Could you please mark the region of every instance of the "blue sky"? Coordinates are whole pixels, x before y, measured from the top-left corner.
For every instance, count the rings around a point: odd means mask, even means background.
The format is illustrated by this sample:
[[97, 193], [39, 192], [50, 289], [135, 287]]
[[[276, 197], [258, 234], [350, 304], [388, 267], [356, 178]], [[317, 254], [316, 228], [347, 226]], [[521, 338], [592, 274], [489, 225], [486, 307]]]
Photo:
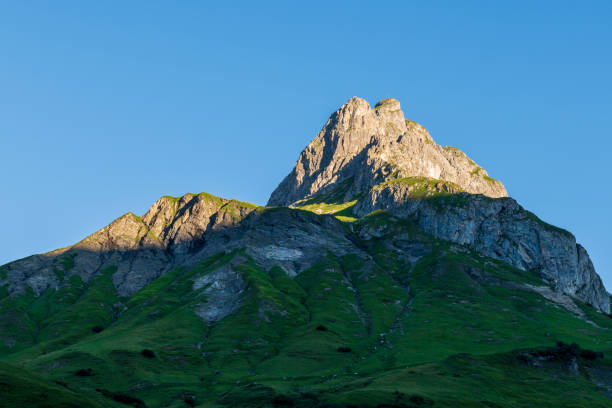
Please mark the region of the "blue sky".
[[4, 216], [0, 238], [0, 263], [72, 244], [130, 210], [141, 215], [160, 195], [203, 191], [264, 205], [270, 193], [293, 166], [301, 149], [315, 136], [331, 113], [352, 96], [361, 96], [373, 104], [387, 96], [399, 99], [406, 116], [426, 126], [438, 144], [457, 146], [505, 184], [511, 196], [546, 221], [572, 231], [589, 252], [608, 289], [612, 290], [611, 188], [612, 120], [612, 1], [522, 1], [404, 2], [233, 2], [229, 6], [199, 1], [13, 2], [0, 0], [0, 211]]

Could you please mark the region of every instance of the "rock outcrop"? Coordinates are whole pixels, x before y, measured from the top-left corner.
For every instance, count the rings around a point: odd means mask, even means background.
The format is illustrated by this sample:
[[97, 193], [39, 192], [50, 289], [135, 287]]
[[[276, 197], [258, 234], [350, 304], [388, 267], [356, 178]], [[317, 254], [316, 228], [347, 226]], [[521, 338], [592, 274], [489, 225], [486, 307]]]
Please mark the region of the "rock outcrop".
[[35, 255], [5, 265], [6, 278], [0, 285], [8, 284], [9, 293], [24, 293], [29, 286], [37, 295], [49, 288], [57, 288], [73, 274], [79, 275], [84, 282], [88, 282], [106, 267], [113, 266], [117, 268], [112, 278], [119, 294], [123, 296], [131, 295], [149, 282], [162, 275], [186, 260], [203, 246], [205, 233], [233, 225], [254, 210], [255, 205], [222, 199], [205, 193], [196, 195], [191, 193], [179, 198], [166, 196], [161, 198], [141, 217], [128, 213], [120, 217], [107, 226], [72, 246], [41, 255]]
[[487, 172], [456, 148], [439, 146], [433, 140], [425, 128], [410, 120], [406, 120], [397, 99], [383, 99], [372, 109], [366, 100], [353, 97], [329, 118], [322, 130], [300, 155], [294, 169], [280, 184], [270, 197], [268, 206], [288, 206], [334, 188], [340, 183], [349, 182], [351, 187], [345, 191], [344, 201], [348, 201], [377, 184], [390, 179], [410, 177], [426, 177], [453, 182], [469, 193], [483, 194], [492, 197], [506, 197], [507, 193], [502, 183], [489, 177]]
[[[255, 205], [220, 198], [203, 193], [198, 195], [188, 194], [180, 198], [162, 197], [141, 217], [128, 213], [73, 246], [41, 255], [35, 255], [4, 265], [2, 269], [4, 277], [0, 276], [0, 286], [7, 286], [9, 293], [22, 294], [32, 289], [37, 296], [49, 288], [58, 288], [73, 275], [78, 275], [85, 282], [89, 282], [108, 266], [116, 267], [112, 280], [120, 296], [130, 296], [150, 282], [179, 266], [190, 268], [219, 252], [243, 250], [259, 265], [267, 269], [276, 265], [282, 267], [288, 275], [294, 276], [324, 257], [330, 251], [338, 255], [350, 253], [366, 256], [348, 237], [349, 231], [334, 216], [320, 216], [307, 212], [281, 208], [256, 210]], [[217, 313], [200, 311], [201, 315], [212, 321]], [[241, 284], [226, 285], [236, 293]], [[216, 279], [221, 286], [225, 278]]]
[[530, 270], [538, 274], [559, 292], [571, 295], [605, 312], [610, 313], [610, 298], [585, 249], [578, 244], [571, 233], [543, 222], [533, 214], [525, 210], [512, 198], [494, 198], [458, 192], [455, 185], [437, 180], [418, 180], [410, 179], [386, 183], [372, 188], [368, 194], [356, 203], [353, 212], [360, 217], [377, 210], [385, 210], [397, 216], [415, 220], [424, 231], [444, 240], [468, 246], [484, 255], [501, 260], [523, 270]]

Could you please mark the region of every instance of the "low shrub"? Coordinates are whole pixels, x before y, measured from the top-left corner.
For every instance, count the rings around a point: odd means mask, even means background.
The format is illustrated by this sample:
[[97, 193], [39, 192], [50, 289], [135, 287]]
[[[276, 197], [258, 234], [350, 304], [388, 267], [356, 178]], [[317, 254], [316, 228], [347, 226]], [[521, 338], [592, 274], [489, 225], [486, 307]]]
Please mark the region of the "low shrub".
[[602, 352], [596, 352], [592, 350], [585, 349], [580, 351], [580, 357], [586, 360], [591, 360], [602, 359], [604, 356]]
[[555, 347], [552, 347], [543, 349], [529, 350], [527, 354], [522, 354], [518, 356], [519, 360], [526, 363], [532, 363], [532, 359], [535, 357], [541, 360], [550, 360], [569, 361], [575, 358], [579, 358], [585, 360], [595, 360], [605, 358], [603, 353], [587, 349], [583, 349], [576, 343], [567, 344], [562, 341], [557, 342]]
[[294, 399], [284, 395], [279, 395], [275, 396], [272, 402], [274, 407], [294, 407], [295, 405]]
[[85, 369], [80, 369], [75, 372], [75, 375], [78, 376], [84, 377], [89, 376], [93, 376], [94, 374], [92, 369], [91, 368], [87, 368]]
[[136, 408], [146, 408], [146, 406], [143, 401], [137, 398], [130, 396], [130, 395], [118, 392], [116, 392], [111, 394], [114, 401], [118, 402], [123, 404], [130, 405]]
[[105, 397], [114, 400], [114, 401], [122, 404], [131, 406], [135, 408], [146, 408], [146, 404], [141, 400], [137, 398], [121, 392], [112, 392], [108, 390], [104, 389], [96, 389], [96, 391], [100, 393]]

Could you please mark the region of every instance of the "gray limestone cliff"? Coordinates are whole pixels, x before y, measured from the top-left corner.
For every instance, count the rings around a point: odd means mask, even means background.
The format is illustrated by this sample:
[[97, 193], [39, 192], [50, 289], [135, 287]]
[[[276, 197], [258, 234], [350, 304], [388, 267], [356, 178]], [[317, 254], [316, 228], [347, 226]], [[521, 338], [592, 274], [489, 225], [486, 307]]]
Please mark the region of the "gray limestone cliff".
[[333, 188], [340, 183], [350, 180], [351, 188], [346, 192], [345, 201], [349, 200], [377, 184], [389, 179], [411, 177], [426, 177], [454, 182], [467, 192], [484, 194], [491, 197], [506, 197], [507, 193], [502, 183], [489, 177], [487, 172], [456, 148], [437, 145], [424, 127], [410, 120], [406, 120], [397, 99], [383, 99], [373, 108], [363, 99], [353, 97], [332, 115], [319, 133], [300, 155], [294, 168], [271, 195], [267, 205], [288, 206]]
[[438, 180], [408, 179], [385, 183], [370, 190], [368, 194], [356, 203], [353, 212], [360, 217], [377, 210], [386, 210], [396, 216], [415, 220], [424, 231], [444, 240], [468, 246], [481, 254], [504, 261], [520, 269], [533, 271], [550, 284], [555, 290], [575, 297], [605, 312], [610, 313], [610, 298], [585, 249], [578, 244], [571, 233], [543, 222], [533, 214], [525, 210], [512, 198], [494, 198], [463, 193], [455, 185]]
[[[351, 253], [362, 257], [366, 256], [349, 238], [350, 232], [341, 222], [332, 216], [321, 216], [307, 212], [283, 208], [269, 209], [233, 200], [228, 200], [203, 193], [198, 195], [188, 194], [180, 198], [162, 197], [141, 218], [129, 212], [73, 246], [40, 255], [35, 255], [1, 266], [0, 286], [6, 286], [10, 294], [23, 294], [31, 290], [38, 295], [49, 289], [58, 289], [74, 275], [78, 275], [86, 283], [91, 281], [106, 268], [113, 267], [112, 282], [120, 296], [130, 296], [150, 282], [177, 267], [193, 267], [214, 254], [242, 250], [259, 265], [267, 269], [278, 265], [289, 275], [294, 276], [324, 257], [330, 251], [339, 255]], [[240, 283], [230, 278], [227, 287], [241, 287]]]
[[128, 212], [105, 227], [72, 246], [40, 255], [35, 255], [3, 265], [6, 277], [0, 280], [0, 285], [8, 284], [9, 293], [24, 293], [29, 286], [37, 295], [49, 288], [57, 288], [72, 275], [76, 274], [85, 282], [91, 281], [102, 269], [112, 266], [118, 268], [111, 278], [120, 295], [129, 296], [145, 285], [188, 259], [204, 245], [204, 236], [212, 232], [233, 225], [254, 210], [257, 206], [232, 200], [226, 200], [205, 193], [187, 195], [178, 198], [166, 196], [161, 198], [141, 217]]

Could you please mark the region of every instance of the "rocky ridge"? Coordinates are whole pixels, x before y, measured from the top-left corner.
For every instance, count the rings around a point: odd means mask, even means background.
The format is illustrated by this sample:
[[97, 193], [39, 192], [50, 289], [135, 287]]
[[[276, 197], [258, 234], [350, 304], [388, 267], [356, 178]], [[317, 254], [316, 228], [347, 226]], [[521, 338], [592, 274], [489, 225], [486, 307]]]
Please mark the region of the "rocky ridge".
[[532, 271], [551, 284], [556, 291], [573, 296], [605, 312], [610, 313], [610, 298], [586, 251], [569, 232], [545, 223], [533, 214], [525, 210], [512, 198], [493, 199], [482, 195], [473, 195], [462, 192], [455, 185], [438, 180], [428, 181], [410, 179], [386, 183], [371, 189], [367, 195], [355, 204], [352, 211], [358, 216], [364, 216], [378, 210], [385, 210], [396, 216], [415, 220], [424, 231], [440, 239], [467, 246], [482, 254], [508, 263], [520, 269]]
[[144, 216], [140, 217], [128, 212], [105, 227], [72, 246], [41, 255], [34, 255], [8, 264], [3, 267], [6, 278], [0, 281], [0, 285], [8, 284], [9, 293], [24, 293], [29, 286], [37, 295], [50, 288], [57, 288], [72, 275], [76, 274], [85, 282], [91, 281], [103, 268], [116, 265], [117, 270], [113, 275], [113, 282], [119, 293], [124, 296], [130, 295], [154, 279], [169, 271], [176, 265], [187, 260], [189, 252], [195, 252], [203, 246], [203, 234], [232, 225], [255, 209], [254, 205], [228, 200], [205, 194], [188, 194], [179, 198], [165, 196], [156, 201]]
[[[435, 237], [473, 250], [544, 278], [560, 293], [571, 295], [607, 313], [610, 309], [610, 299], [585, 250], [571, 234], [542, 222], [511, 199], [501, 183], [488, 177], [487, 173], [457, 149], [437, 146], [422, 126], [405, 119], [397, 101], [392, 99], [383, 100], [372, 109], [364, 99], [353, 98], [331, 116], [323, 129], [302, 153], [295, 168], [271, 195], [269, 204], [298, 207], [308, 200], [324, 202], [330, 197], [355, 217], [362, 217], [381, 209], [398, 217], [415, 221], [423, 231]], [[87, 284], [107, 268], [114, 267], [112, 281], [120, 297], [128, 297], [152, 281], [178, 267], [193, 267], [215, 253], [240, 250], [265, 270], [279, 265], [290, 277], [294, 277], [330, 253], [339, 256], [354, 254], [367, 265], [370, 256], [362, 250], [363, 243], [377, 234], [357, 234], [337, 218], [289, 208], [266, 208], [203, 193], [161, 198], [141, 217], [128, 213], [71, 247], [15, 261], [0, 268], [0, 287], [6, 287], [10, 294], [24, 294], [31, 290], [37, 296], [49, 289], [58, 289], [76, 274]], [[195, 312], [210, 323], [232, 312], [239, 305], [244, 283], [231, 265], [194, 284], [194, 290], [201, 291], [210, 301]], [[400, 241], [388, 244], [405, 257], [417, 244]]]
[[[267, 209], [247, 203], [224, 199], [205, 193], [177, 197], [162, 196], [141, 218], [129, 212], [73, 246], [40, 255], [35, 255], [4, 265], [0, 277], [0, 287], [6, 285], [10, 294], [25, 294], [30, 288], [37, 296], [49, 289], [57, 289], [73, 275], [77, 275], [85, 282], [91, 281], [105, 268], [116, 267], [112, 280], [120, 296], [130, 296], [150, 282], [179, 266], [191, 268], [216, 253], [242, 249], [261, 266], [268, 269], [278, 264], [289, 276], [294, 276], [324, 256], [328, 250], [340, 255], [361, 252], [348, 237], [349, 232], [340, 221], [331, 216], [321, 217], [311, 213], [280, 208]], [[235, 294], [242, 285], [228, 268], [231, 280], [217, 279]]]

